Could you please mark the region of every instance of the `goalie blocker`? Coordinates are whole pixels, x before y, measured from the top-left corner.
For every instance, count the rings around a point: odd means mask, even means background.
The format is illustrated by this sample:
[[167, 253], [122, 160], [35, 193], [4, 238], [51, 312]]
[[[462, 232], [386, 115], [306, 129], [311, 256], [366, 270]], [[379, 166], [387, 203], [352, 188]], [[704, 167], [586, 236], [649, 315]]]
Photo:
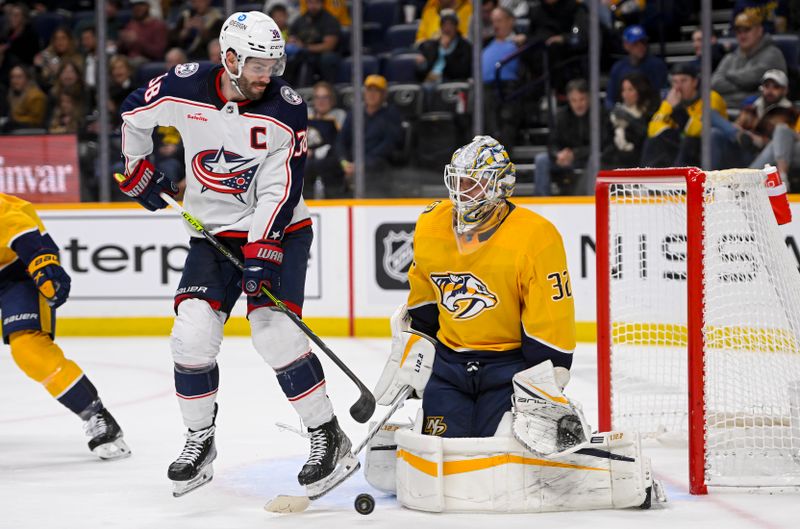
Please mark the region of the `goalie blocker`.
[[619, 432], [594, 433], [589, 439], [556, 457], [543, 456], [529, 451], [512, 436], [512, 417], [509, 411], [504, 416], [494, 437], [480, 438], [444, 438], [421, 434], [422, 419], [420, 415], [412, 429], [408, 425], [386, 424], [367, 446], [365, 477], [370, 484], [382, 491], [396, 494], [399, 502], [407, 508], [431, 512], [507, 512], [511, 513], [591, 510], [596, 509], [649, 508], [652, 501], [666, 501], [661, 485], [653, 479], [649, 458], [642, 456], [638, 434]]

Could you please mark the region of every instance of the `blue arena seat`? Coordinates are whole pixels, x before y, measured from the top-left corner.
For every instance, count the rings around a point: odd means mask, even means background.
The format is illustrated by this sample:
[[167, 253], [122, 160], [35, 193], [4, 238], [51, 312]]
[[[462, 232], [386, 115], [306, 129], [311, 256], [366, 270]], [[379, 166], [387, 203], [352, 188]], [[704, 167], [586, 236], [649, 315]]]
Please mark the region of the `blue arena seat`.
[[396, 0], [366, 0], [364, 3], [364, 23], [371, 22], [379, 24], [384, 31], [400, 21], [400, 3]]
[[771, 36], [775, 45], [780, 49], [784, 56], [789, 69], [796, 68], [800, 65], [800, 36], [793, 34], [779, 34]]
[[[351, 56], [342, 60], [339, 66], [336, 79], [336, 83], [350, 83], [352, 76], [353, 60]], [[378, 61], [376, 57], [369, 55], [365, 55], [363, 58], [363, 77], [372, 74], [379, 74]]]
[[420, 85], [416, 84], [395, 84], [388, 87], [388, 100], [400, 113], [406, 121], [416, 121], [422, 113], [423, 105], [423, 93]]
[[390, 56], [386, 61], [384, 69], [384, 75], [389, 83], [412, 83], [417, 81], [417, 54], [408, 53]]
[[415, 42], [416, 36], [418, 29], [418, 21], [417, 23], [407, 24], [400, 24], [392, 26], [388, 29], [385, 39], [386, 43], [386, 48], [389, 50], [397, 50], [404, 51], [412, 48]]

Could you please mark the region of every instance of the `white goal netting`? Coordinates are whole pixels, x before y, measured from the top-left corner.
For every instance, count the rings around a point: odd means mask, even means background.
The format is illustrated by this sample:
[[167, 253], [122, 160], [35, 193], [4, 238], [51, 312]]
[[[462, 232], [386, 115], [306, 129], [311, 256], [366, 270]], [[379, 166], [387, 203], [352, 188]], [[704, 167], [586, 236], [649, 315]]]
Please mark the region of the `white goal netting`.
[[[763, 184], [764, 172], [753, 170], [706, 172], [701, 212], [688, 212], [686, 184], [647, 183], [646, 179], [631, 179], [630, 183], [610, 184], [608, 195], [610, 355], [612, 424], [615, 429], [634, 430], [662, 438], [686, 438], [689, 421], [687, 343], [687, 253], [690, 243], [702, 246], [702, 311], [705, 454], [705, 483], [712, 485], [775, 486], [800, 484], [800, 274], [773, 216]], [[687, 236], [687, 215], [702, 215], [702, 232]]]

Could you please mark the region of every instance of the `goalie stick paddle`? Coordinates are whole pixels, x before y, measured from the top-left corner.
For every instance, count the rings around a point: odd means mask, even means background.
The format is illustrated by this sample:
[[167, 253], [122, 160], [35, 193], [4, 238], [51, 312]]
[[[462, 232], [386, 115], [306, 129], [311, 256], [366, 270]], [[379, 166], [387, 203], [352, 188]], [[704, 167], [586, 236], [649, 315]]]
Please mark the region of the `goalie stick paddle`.
[[[278, 495], [267, 503], [264, 507], [265, 511], [284, 514], [304, 512], [309, 506], [311, 501], [308, 496], [290, 495]], [[399, 408], [403, 406], [405, 402], [413, 393], [413, 389], [409, 386], [406, 386], [398, 395], [395, 401], [385, 415], [375, 424], [370, 429], [363, 440], [356, 447], [352, 452], [352, 456], [356, 456], [366, 447], [368, 443], [389, 420]], [[325, 495], [353, 474], [349, 474], [314, 497], [318, 498]]]
[[[350, 414], [355, 420], [361, 423], [367, 422], [373, 414], [376, 406], [375, 399], [371, 392], [363, 383], [347, 366], [305, 323], [280, 300], [273, 295], [269, 290], [262, 286], [261, 290], [275, 305], [278, 309], [289, 317], [292, 322], [296, 325], [350, 378], [360, 391], [360, 395], [357, 401], [350, 407]], [[165, 193], [160, 193], [161, 198], [166, 201], [169, 205], [181, 214], [188, 224], [206, 238], [210, 244], [229, 260], [240, 270], [244, 269], [242, 262], [214, 236], [206, 230], [202, 224], [169, 195]], [[113, 176], [119, 182], [124, 180], [124, 176], [118, 173]]]

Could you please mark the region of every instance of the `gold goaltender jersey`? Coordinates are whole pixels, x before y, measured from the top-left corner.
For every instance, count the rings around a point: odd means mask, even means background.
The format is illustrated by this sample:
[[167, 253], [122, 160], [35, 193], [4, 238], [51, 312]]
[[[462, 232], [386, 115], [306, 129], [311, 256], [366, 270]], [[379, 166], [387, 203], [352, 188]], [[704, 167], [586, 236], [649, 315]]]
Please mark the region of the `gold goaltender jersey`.
[[532, 364], [549, 359], [556, 365], [570, 367], [575, 346], [575, 322], [574, 305], [563, 242], [557, 229], [548, 221], [532, 211], [514, 206], [497, 229], [470, 254], [459, 253], [452, 223], [452, 204], [447, 201], [432, 204], [419, 216], [414, 237], [414, 261], [409, 270], [410, 293], [407, 305], [412, 316], [412, 328], [438, 338], [440, 344], [454, 351], [521, 351]]
[[33, 231], [45, 233], [45, 228], [32, 204], [20, 198], [10, 195], [0, 193], [0, 272], [18, 259], [17, 255], [11, 248], [12, 243], [20, 236]]

